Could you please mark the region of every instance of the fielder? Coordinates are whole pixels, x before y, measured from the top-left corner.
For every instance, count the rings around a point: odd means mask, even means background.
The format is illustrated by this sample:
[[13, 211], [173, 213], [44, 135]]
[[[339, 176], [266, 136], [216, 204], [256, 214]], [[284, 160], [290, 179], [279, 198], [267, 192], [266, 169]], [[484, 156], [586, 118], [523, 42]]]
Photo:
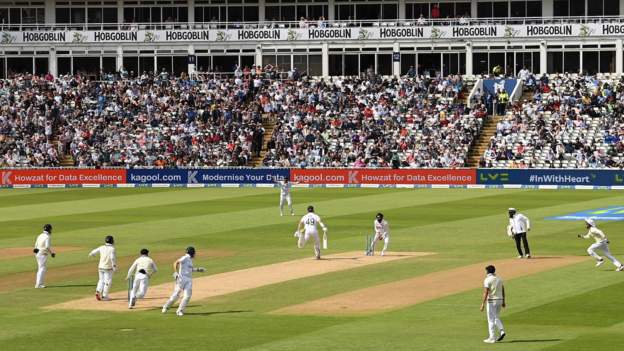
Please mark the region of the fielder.
[[117, 270], [116, 257], [116, 253], [114, 245], [114, 240], [113, 236], [109, 235], [105, 237], [105, 244], [93, 250], [89, 254], [89, 258], [99, 254], [99, 263], [98, 267], [99, 279], [97, 284], [95, 296], [96, 300], [101, 301], [101, 300], [106, 301], [110, 300], [108, 296], [112, 281], [113, 273]]
[[376, 220], [374, 220], [374, 225], [375, 235], [372, 241], [370, 250], [370, 254], [374, 256], [375, 242], [384, 240], [384, 246], [381, 252], [381, 256], [384, 256], [389, 244], [389, 235], [390, 231], [389, 224], [384, 218], [383, 213], [378, 213], [376, 216]]
[[149, 256], [149, 250], [143, 248], [140, 252], [140, 256], [134, 262], [129, 269], [126, 279], [127, 280], [133, 279], [129, 302], [129, 309], [131, 309], [135, 306], [137, 298], [141, 299], [145, 297], [149, 284], [149, 280], [152, 275], [158, 271], [156, 264]]
[[[527, 233], [530, 229], [530, 222], [528, 218], [522, 214], [517, 212], [515, 208], [508, 208], [509, 220], [509, 224], [507, 229], [508, 235], [512, 236], [515, 241], [517, 250], [519, 255], [518, 258], [526, 257], [527, 259], [531, 258], [528, 240], [527, 237]], [[521, 240], [524, 247], [524, 255], [523, 253], [521, 245]]]
[[204, 272], [205, 268], [202, 267], [194, 268], [192, 260], [196, 253], [195, 248], [191, 246], [186, 249], [186, 254], [174, 262], [173, 265], [174, 271], [173, 276], [176, 282], [175, 288], [173, 293], [162, 308], [162, 313], [166, 313], [168, 309], [179, 297], [180, 293], [184, 294], [176, 312], [177, 316], [184, 316], [184, 311], [192, 295], [192, 271], [200, 272]]
[[616, 271], [620, 271], [624, 270], [624, 267], [610, 252], [608, 245], [610, 243], [607, 237], [601, 230], [596, 227], [594, 220], [590, 219], [585, 219], [586, 228], [588, 229], [588, 233], [584, 235], [580, 234], [576, 236], [586, 239], [592, 238], [596, 241], [587, 250], [588, 254], [593, 257], [597, 260], [596, 267], [601, 266], [604, 262], [604, 258], [603, 258], [595, 252], [596, 248], [602, 250], [604, 256], [608, 258], [616, 267]]
[[[489, 337], [483, 341], [486, 343], [494, 343], [498, 341], [502, 341], [506, 335], [503, 324], [499, 316], [502, 308], [506, 308], [505, 297], [505, 291], [502, 279], [495, 274], [495, 267], [491, 265], [486, 267], [487, 275], [483, 283], [484, 287], [483, 300], [479, 311], [483, 311], [487, 302], [487, 314]], [[496, 327], [500, 333], [498, 337], [496, 337]]]
[[318, 232], [317, 225], [320, 225], [323, 230], [324, 238], [328, 237], [327, 236], [327, 228], [318, 215], [314, 213], [314, 207], [309, 205], [307, 209], [308, 213], [302, 217], [298, 225], [297, 233], [295, 233], [298, 238], [298, 248], [303, 248], [312, 235], [315, 241], [314, 249], [316, 259], [320, 259], [321, 252], [319, 236]]
[[285, 203], [287, 203], [290, 210], [291, 216], [294, 216], [294, 211], [292, 205], [291, 193], [291, 189], [292, 185], [298, 183], [292, 183], [289, 181], [289, 177], [285, 177], [283, 181], [278, 181], [277, 183], [280, 188], [280, 216], [283, 216], [283, 208]]
[[35, 255], [36, 260], [38, 267], [36, 278], [35, 288], [45, 288], [44, 282], [45, 280], [45, 275], [47, 271], [47, 265], [48, 255], [53, 258], [57, 255], [53, 251], [51, 245], [51, 238], [52, 226], [49, 224], [45, 224], [43, 228], [43, 232], [39, 234], [36, 240], [33, 251]]

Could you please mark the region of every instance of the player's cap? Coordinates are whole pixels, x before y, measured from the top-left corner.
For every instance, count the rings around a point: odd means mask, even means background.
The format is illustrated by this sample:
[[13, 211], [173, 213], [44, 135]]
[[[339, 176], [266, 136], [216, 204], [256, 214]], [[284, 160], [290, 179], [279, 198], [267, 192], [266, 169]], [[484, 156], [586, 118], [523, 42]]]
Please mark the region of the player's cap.
[[105, 243], [112, 244], [114, 244], [114, 240], [113, 236], [109, 235], [105, 237]]
[[516, 209], [514, 208], [510, 208], [509, 207], [508, 212], [516, 212]]
[[385, 216], [381, 213], [377, 213], [376, 218], [379, 219], [383, 219], [384, 217]]
[[142, 250], [141, 248], [140, 254], [143, 255], [147, 255], [149, 254], [149, 250], [145, 248], [143, 248]]
[[51, 233], [52, 229], [52, 225], [50, 224], [45, 224], [43, 228], [43, 230], [49, 233]]
[[308, 206], [307, 211], [310, 212], [314, 212], [314, 207], [312, 206]]
[[585, 223], [590, 226], [593, 227], [595, 227], [595, 222], [594, 220], [590, 218], [586, 218], [585, 220], [584, 218]]
[[191, 246], [189, 246], [188, 248], [187, 246], [186, 253], [188, 254], [192, 257], [194, 257], [196, 253], [195, 248]]

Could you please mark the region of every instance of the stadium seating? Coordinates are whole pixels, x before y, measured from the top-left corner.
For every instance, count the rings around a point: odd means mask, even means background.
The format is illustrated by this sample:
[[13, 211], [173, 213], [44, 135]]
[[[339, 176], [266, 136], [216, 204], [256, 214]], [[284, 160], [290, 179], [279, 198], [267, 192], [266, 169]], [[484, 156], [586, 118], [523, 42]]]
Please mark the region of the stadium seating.
[[462, 89], [462, 81], [460, 76], [450, 76], [443, 79], [416, 78], [376, 81], [338, 77], [327, 83], [323, 82], [306, 85], [278, 85], [268, 93], [288, 102], [278, 104], [277, 112], [278, 124], [268, 145], [269, 150], [263, 161], [264, 166], [311, 167], [464, 167], [467, 153], [482, 124], [485, 113], [483, 109], [466, 110], [463, 104], [455, 102], [458, 94]]
[[481, 166], [499, 168], [589, 168], [622, 167], [622, 149], [619, 137], [620, 103], [622, 84], [604, 76], [579, 76], [574, 74], [554, 75], [550, 80], [542, 80], [536, 87], [535, 99], [531, 102], [525, 101], [510, 110], [497, 125], [497, 135], [491, 138], [489, 148], [484, 153]]
[[[74, 166], [85, 167], [219, 167], [246, 166], [266, 148], [261, 164], [268, 167], [389, 167], [418, 168], [465, 167], [468, 153], [478, 136], [488, 113], [481, 103], [468, 110], [458, 98], [464, 83], [460, 75], [442, 78], [408, 77], [383, 79], [375, 76], [363, 78], [335, 77], [329, 80], [281, 79], [264, 71], [246, 70], [235, 77], [198, 76], [194, 78], [144, 74], [138, 77], [95, 82], [77, 75], [56, 78], [22, 75], [1, 82], [0, 97], [0, 167], [58, 167], [64, 155], [70, 155]], [[615, 77], [566, 74], [536, 79], [534, 101], [524, 101], [512, 106], [498, 123], [481, 160], [481, 167], [506, 168], [590, 168], [621, 167], [624, 162], [624, 144], [620, 139], [622, 123], [620, 103], [623, 85]], [[263, 145], [263, 117], [277, 122], [267, 145]]]
[[79, 76], [66, 76], [51, 81], [28, 75], [2, 81], [0, 132], [2, 139], [0, 166], [11, 167], [59, 166], [59, 154], [71, 154], [75, 166], [86, 167], [113, 166], [133, 167], [150, 166], [160, 167], [247, 166], [251, 158], [252, 145], [258, 149], [262, 139], [261, 115], [254, 104], [247, 103], [248, 92], [241, 81], [232, 78], [224, 79], [202, 78], [194, 81], [184, 77], [167, 79], [146, 75], [133, 79], [105, 82], [92, 82]]

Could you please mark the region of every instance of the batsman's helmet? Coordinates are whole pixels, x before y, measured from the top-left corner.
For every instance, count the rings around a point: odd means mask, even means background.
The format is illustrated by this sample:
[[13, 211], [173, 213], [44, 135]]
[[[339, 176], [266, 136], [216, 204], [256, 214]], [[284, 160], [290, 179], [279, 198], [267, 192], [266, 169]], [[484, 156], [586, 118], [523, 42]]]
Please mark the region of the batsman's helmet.
[[52, 231], [52, 225], [50, 224], [46, 224], [43, 226], [43, 230], [49, 233], [53, 232]]
[[105, 243], [112, 244], [114, 244], [114, 240], [113, 236], [109, 235], [105, 237]]
[[188, 254], [192, 257], [194, 257], [196, 252], [195, 248], [191, 246], [189, 246], [188, 248], [187, 246], [186, 253]]
[[142, 250], [141, 248], [140, 254], [143, 255], [147, 255], [149, 254], [149, 250], [144, 248]]
[[379, 221], [383, 220], [384, 216], [382, 213], [377, 213], [376, 218]]
[[314, 212], [314, 207], [312, 206], [308, 206], [307, 211], [310, 212]]

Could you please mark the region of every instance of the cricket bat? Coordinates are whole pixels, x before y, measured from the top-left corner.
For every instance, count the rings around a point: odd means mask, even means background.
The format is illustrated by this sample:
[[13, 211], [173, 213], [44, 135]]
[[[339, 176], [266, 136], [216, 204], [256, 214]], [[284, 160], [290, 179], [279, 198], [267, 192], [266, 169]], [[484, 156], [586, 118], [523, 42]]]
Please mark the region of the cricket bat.
[[322, 245], [324, 250], [325, 248], [325, 251], [328, 247], [328, 241], [326, 233], [324, 233], [323, 238], [323, 243]]

